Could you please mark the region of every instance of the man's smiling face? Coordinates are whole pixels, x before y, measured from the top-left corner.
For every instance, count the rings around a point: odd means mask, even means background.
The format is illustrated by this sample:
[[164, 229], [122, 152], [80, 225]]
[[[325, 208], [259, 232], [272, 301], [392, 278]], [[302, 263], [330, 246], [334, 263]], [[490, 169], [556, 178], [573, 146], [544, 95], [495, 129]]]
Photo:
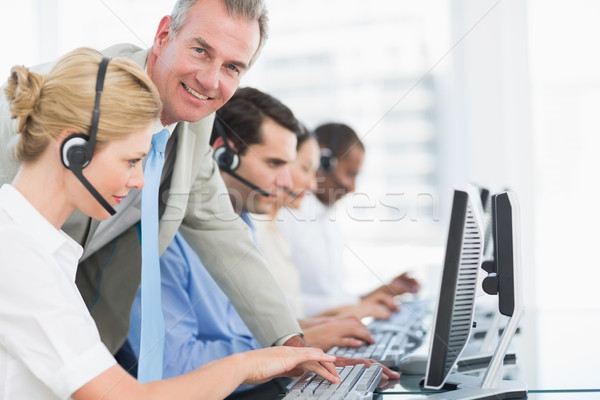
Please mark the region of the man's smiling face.
[[176, 36], [172, 37], [169, 30], [172, 20], [168, 15], [162, 19], [157, 32], [148, 65], [148, 73], [159, 90], [163, 104], [162, 123], [165, 125], [180, 121], [195, 122], [205, 117], [218, 109], [230, 99], [239, 85], [240, 79], [249, 66], [250, 62], [258, 47], [260, 36], [258, 23], [229, 15], [221, 0], [203, 0], [197, 2], [189, 11], [184, 24]]

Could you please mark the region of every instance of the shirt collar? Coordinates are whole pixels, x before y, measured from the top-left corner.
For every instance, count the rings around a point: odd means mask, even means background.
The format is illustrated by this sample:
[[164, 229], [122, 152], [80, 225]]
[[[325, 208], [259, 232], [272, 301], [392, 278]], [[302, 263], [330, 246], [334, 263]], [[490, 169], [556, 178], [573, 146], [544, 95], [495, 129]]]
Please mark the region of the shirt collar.
[[251, 233], [251, 234], [252, 239], [254, 243], [255, 244], [259, 243], [257, 241], [254, 223], [253, 222], [248, 212], [244, 211], [243, 210], [240, 214], [241, 219], [249, 226]]
[[243, 210], [240, 214], [240, 216], [247, 224], [253, 232], [255, 231], [255, 227], [254, 224], [249, 215], [248, 212], [244, 211]]
[[40, 246], [50, 253], [54, 253], [61, 247], [66, 245], [72, 248], [79, 259], [83, 250], [81, 246], [67, 235], [61, 230], [57, 229], [44, 217], [33, 206], [15, 187], [9, 184], [4, 184], [0, 189], [0, 207], [3, 208], [17, 226], [29, 233], [36, 242]]
[[167, 129], [169, 132], [169, 137], [173, 133], [178, 123], [176, 122], [166, 126], [163, 126], [162, 121], [161, 123], [160, 119], [155, 119], [157, 120], [154, 120], [152, 131], [153, 133], [157, 133], [163, 130], [163, 129]]

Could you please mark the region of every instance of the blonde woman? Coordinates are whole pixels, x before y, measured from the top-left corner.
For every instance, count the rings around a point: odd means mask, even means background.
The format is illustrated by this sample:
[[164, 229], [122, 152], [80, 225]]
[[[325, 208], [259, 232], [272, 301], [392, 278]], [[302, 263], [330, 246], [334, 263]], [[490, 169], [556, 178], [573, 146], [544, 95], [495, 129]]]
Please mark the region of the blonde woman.
[[[23, 67], [13, 67], [5, 91], [20, 135], [14, 153], [21, 166], [14, 180], [0, 188], [0, 398], [5, 399], [221, 399], [243, 383], [257, 383], [273, 377], [300, 371], [299, 365], [315, 371], [333, 381], [338, 381], [335, 372], [326, 369], [318, 362], [331, 362], [335, 358], [315, 349], [276, 347], [237, 354], [211, 363], [189, 373], [173, 379], [140, 384], [119, 366], [101, 341], [96, 327], [74, 283], [77, 262], [83, 249], [60, 229], [67, 217], [77, 209], [98, 220], [109, 218], [111, 208], [123, 199], [130, 189], [141, 189], [144, 184], [141, 161], [150, 148], [154, 122], [161, 113], [158, 92], [141, 68], [124, 59], [103, 59], [99, 52], [88, 49], [78, 49], [61, 58], [47, 75], [36, 74]], [[93, 120], [92, 113], [96, 108], [99, 115]], [[96, 89], [99, 82], [102, 90], [98, 96]]]

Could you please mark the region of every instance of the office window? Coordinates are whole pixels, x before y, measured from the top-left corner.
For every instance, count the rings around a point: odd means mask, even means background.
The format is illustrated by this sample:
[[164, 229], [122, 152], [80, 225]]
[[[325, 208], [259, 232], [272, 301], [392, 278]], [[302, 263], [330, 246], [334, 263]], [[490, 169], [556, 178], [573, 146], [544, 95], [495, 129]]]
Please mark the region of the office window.
[[155, 0], [17, 0], [0, 1], [0, 14], [6, 18], [0, 29], [4, 38], [11, 38], [3, 42], [2, 49], [4, 54], [0, 62], [0, 71], [4, 71], [1, 76], [8, 75], [9, 68], [15, 64], [34, 65], [52, 61], [69, 51], [82, 46], [91, 47], [99, 50], [118, 43], [132, 43], [142, 47], [150, 47], [161, 17], [170, 14], [174, 2]]
[[449, 1], [400, 2], [393, 0], [376, 0], [368, 3], [356, 1], [312, 1], [268, 0], [271, 23], [270, 38], [259, 59], [244, 79], [243, 84], [255, 86], [273, 94], [287, 104], [310, 129], [327, 122], [343, 122], [354, 128], [366, 146], [365, 162], [357, 183], [357, 192], [345, 198], [336, 206], [335, 218], [341, 223], [347, 242], [346, 260], [357, 283], [379, 284], [377, 276], [382, 279], [410, 264], [410, 259], [400, 263], [396, 269], [387, 267], [388, 261], [400, 245], [440, 245], [443, 236], [439, 203], [450, 199], [440, 199], [439, 120], [439, 75], [446, 69], [445, 59], [433, 69], [449, 46]]
[[[447, 2], [426, 2], [417, 5], [381, 0], [370, 3], [339, 1], [324, 2], [312, 1], [299, 3], [289, 0], [268, 1], [272, 24], [270, 38], [257, 63], [244, 79], [243, 84], [256, 86], [282, 99], [310, 129], [329, 121], [345, 122], [355, 129], [367, 146], [367, 156], [358, 184], [358, 202], [362, 205], [353, 210], [351, 197], [340, 208], [339, 216], [350, 236], [362, 240], [390, 240], [394, 243], [436, 239], [436, 221], [422, 221], [427, 227], [421, 235], [415, 237], [415, 228], [416, 204], [421, 196], [429, 196], [434, 200], [420, 206], [422, 218], [437, 219], [438, 186], [437, 137], [437, 120], [436, 71], [430, 71], [435, 53], [447, 39], [448, 13], [443, 12]], [[432, 3], [438, 11], [432, 14]], [[361, 223], [352, 223], [352, 219], [359, 219]]]

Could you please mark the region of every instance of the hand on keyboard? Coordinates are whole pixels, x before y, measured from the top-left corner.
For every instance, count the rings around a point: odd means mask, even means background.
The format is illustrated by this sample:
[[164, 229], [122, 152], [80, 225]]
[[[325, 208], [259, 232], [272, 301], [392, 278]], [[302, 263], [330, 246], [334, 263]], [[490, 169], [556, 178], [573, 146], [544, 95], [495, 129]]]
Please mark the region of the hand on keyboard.
[[406, 272], [394, 278], [389, 284], [381, 286], [372, 292], [371, 293], [379, 292], [384, 293], [395, 296], [405, 293], [415, 293], [419, 291], [420, 285], [417, 280], [411, 277], [410, 277]]
[[358, 347], [340, 347], [336, 346], [330, 349], [327, 353], [340, 356], [363, 359], [371, 359], [376, 361], [387, 367], [396, 367], [401, 358], [406, 355], [409, 345], [409, 337], [406, 331], [402, 332], [387, 331], [379, 332], [375, 331], [373, 335], [375, 342], [374, 344], [368, 344]]
[[293, 399], [299, 400], [303, 399], [328, 400], [371, 400], [375, 389], [378, 385], [381, 379], [381, 366], [378, 364], [374, 364], [367, 368], [363, 363], [355, 366], [338, 367], [338, 371], [342, 382], [335, 384], [326, 381], [312, 373], [308, 373], [304, 374], [293, 383], [284, 399], [290, 400]]
[[303, 329], [306, 342], [311, 346], [317, 347], [326, 351], [335, 346], [359, 347], [366, 343], [371, 344], [375, 342], [370, 332], [361, 322], [357, 317], [334, 317], [328, 319], [324, 322], [307, 327], [301, 323]]
[[240, 358], [239, 367], [244, 369], [240, 372], [246, 372], [246, 379], [243, 384], [256, 384], [265, 382], [275, 377], [286, 376], [295, 376], [299, 375], [298, 371], [312, 371], [333, 383], [340, 383], [340, 378], [335, 367], [332, 363], [337, 357], [325, 354], [322, 350], [314, 348], [304, 347], [274, 346], [273, 347], [239, 353], [233, 355]]
[[[377, 362], [371, 359], [357, 358], [352, 358], [341, 356], [337, 356], [334, 363], [336, 367], [342, 367], [352, 365], [364, 364], [367, 368], [374, 364], [377, 364]], [[387, 367], [382, 365], [382, 371], [383, 375], [382, 380], [393, 379], [399, 379], [400, 376], [398, 372], [393, 371]]]
[[[361, 304], [377, 304], [386, 308], [390, 313], [399, 311], [399, 308], [395, 301], [394, 296], [388, 293], [377, 291], [375, 291], [361, 298]], [[372, 315], [376, 318], [379, 318], [375, 315]]]
[[401, 312], [395, 313], [389, 320], [376, 320], [368, 324], [367, 328], [371, 331], [372, 336], [375, 340], [375, 344], [366, 344], [359, 347], [336, 346], [328, 350], [329, 354], [340, 356], [364, 359], [372, 359], [387, 367], [395, 368], [409, 354], [421, 346], [425, 339], [427, 328], [430, 324], [425, 321], [431, 316], [430, 309], [431, 302], [427, 300], [403, 303]]
[[360, 319], [367, 317], [373, 317], [377, 319], [386, 319], [390, 317], [393, 311], [397, 311], [398, 307], [394, 301], [393, 297], [383, 293], [377, 293], [366, 297], [357, 304], [342, 306], [329, 310], [322, 315], [349, 316], [354, 316]]

